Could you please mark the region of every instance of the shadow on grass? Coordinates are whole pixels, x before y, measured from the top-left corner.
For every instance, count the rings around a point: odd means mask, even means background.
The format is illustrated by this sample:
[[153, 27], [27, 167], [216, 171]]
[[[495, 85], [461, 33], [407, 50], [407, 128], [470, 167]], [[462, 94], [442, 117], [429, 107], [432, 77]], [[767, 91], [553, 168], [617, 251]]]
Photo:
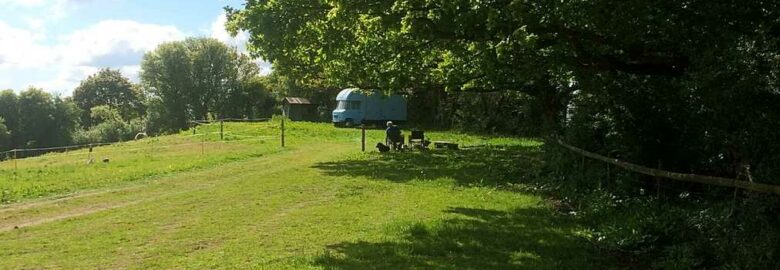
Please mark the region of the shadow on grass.
[[525, 208], [507, 212], [501, 211], [466, 208], [453, 208], [446, 211], [459, 215], [434, 225], [416, 224], [409, 227], [402, 232], [402, 239], [395, 241], [374, 243], [366, 242], [347, 242], [329, 246], [325, 254], [316, 259], [315, 263], [327, 269], [589, 269], [604, 269], [603, 261], [593, 260], [597, 257], [589, 253], [589, 249], [572, 235], [573, 227], [570, 222], [542, 208]]
[[[593, 253], [591, 248], [573, 233], [576, 228], [573, 221], [566, 216], [556, 215], [552, 209], [540, 207], [503, 211], [467, 208], [451, 208], [444, 211], [448, 214], [446, 219], [433, 223], [413, 223], [400, 232], [401, 239], [379, 242], [345, 242], [329, 246], [325, 254], [316, 259], [315, 263], [327, 269], [587, 269], [605, 269], [605, 261]], [[350, 176], [396, 182], [420, 181], [448, 178], [453, 179], [457, 186], [500, 186], [538, 181], [542, 165], [540, 148], [514, 145], [493, 146], [469, 148], [456, 151], [442, 151], [371, 154], [367, 157], [315, 164], [315, 168], [330, 176]]]
[[431, 180], [441, 178], [453, 178], [458, 185], [471, 186], [499, 186], [509, 183], [520, 183], [536, 178], [542, 164], [540, 159], [541, 151], [539, 147], [514, 146], [499, 146], [477, 147], [453, 151], [443, 150], [436, 150], [424, 152], [374, 153], [369, 158], [318, 163], [313, 167], [322, 170], [328, 176], [361, 176], [396, 182], [405, 182], [415, 180]]

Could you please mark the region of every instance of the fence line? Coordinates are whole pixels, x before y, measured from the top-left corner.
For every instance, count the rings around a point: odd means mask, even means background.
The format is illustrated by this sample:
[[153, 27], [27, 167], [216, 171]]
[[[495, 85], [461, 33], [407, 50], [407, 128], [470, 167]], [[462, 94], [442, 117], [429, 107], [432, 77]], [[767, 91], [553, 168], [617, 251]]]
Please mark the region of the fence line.
[[771, 185], [751, 182], [730, 178], [706, 176], [691, 174], [671, 172], [647, 167], [622, 161], [614, 158], [607, 157], [567, 144], [560, 140], [556, 140], [558, 144], [567, 149], [586, 157], [608, 163], [625, 169], [633, 172], [655, 177], [670, 179], [680, 181], [735, 188], [742, 189], [755, 192], [768, 193], [776, 195], [780, 195], [780, 186]]
[[204, 120], [197, 120], [189, 121], [190, 123], [197, 124], [206, 124], [222, 122], [265, 122], [273, 120], [270, 118], [261, 118], [251, 119], [229, 118], [223, 118], [225, 119]]
[[[198, 142], [179, 144], [156, 146], [140, 147], [125, 149], [116, 149], [109, 151], [105, 151], [93, 152], [94, 154], [103, 153], [122, 153], [154, 149], [161, 149], [188, 146], [200, 145], [223, 144], [236, 143], [254, 141], [264, 141], [264, 140], [276, 138], [276, 136], [254, 136], [253, 138], [249, 139], [232, 140], [220, 141], [208, 141]], [[90, 153], [83, 153], [64, 154], [60, 154], [52, 158], [58, 158], [78, 156], [83, 156]], [[15, 159], [13, 160], [23, 160], [27, 161], [44, 159], [52, 157], [44, 155], [40, 156], [36, 156], [27, 158]], [[1, 165], [4, 162], [0, 162]]]
[[60, 150], [77, 149], [89, 147], [94, 147], [110, 145], [114, 144], [116, 143], [92, 143], [94, 144], [89, 144], [73, 145], [56, 147], [40, 148], [32, 148], [18, 149], [14, 149], [2, 152], [0, 152], [0, 154], [3, 154], [17, 152], [17, 153], [22, 152], [46, 151], [55, 150]]
[[[27, 152], [44, 151], [67, 150], [75, 150], [90, 147], [95, 147], [111, 145], [122, 142], [115, 142], [111, 143], [98, 143], [74, 145], [42, 148], [35, 148], [15, 149], [4, 151], [0, 151], [0, 157], [8, 155]], [[270, 118], [249, 118], [245, 119], [235, 118], [222, 118], [224, 119], [206, 120], [199, 120], [189, 121], [190, 123], [197, 124], [210, 124], [226, 122], [267, 122], [273, 120]], [[186, 137], [195, 136], [202, 136], [206, 134], [220, 134], [220, 139], [224, 139], [224, 134], [229, 134], [236, 137], [258, 137], [258, 136], [234, 134], [222, 130], [219, 132], [211, 132], [203, 134], [193, 134]], [[264, 136], [268, 138], [273, 136]], [[4, 160], [1, 157], [0, 162]]]

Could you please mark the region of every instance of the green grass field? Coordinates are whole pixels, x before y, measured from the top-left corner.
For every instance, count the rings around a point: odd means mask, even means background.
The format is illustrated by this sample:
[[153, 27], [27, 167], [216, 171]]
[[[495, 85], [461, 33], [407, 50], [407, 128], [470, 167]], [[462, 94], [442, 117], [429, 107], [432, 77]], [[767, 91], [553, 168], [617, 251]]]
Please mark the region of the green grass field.
[[[226, 140], [220, 142], [216, 125], [200, 127], [196, 136], [190, 132], [97, 148], [93, 152], [98, 162], [87, 165], [87, 150], [49, 155], [16, 161], [0, 163], [0, 189], [3, 193], [3, 204], [0, 208], [0, 268], [93, 268], [378, 269], [600, 269], [614, 267], [597, 255], [578, 237], [581, 228], [565, 216], [558, 214], [541, 198], [517, 191], [516, 184], [539, 168], [540, 143], [533, 140], [474, 136], [442, 132], [426, 134], [433, 139], [454, 141], [469, 147], [462, 150], [380, 154], [371, 146], [383, 139], [382, 130], [369, 130], [368, 152], [360, 153], [360, 129], [337, 129], [325, 124], [287, 123], [287, 148], [279, 147], [279, 121], [266, 123], [226, 125]], [[99, 161], [107, 156], [109, 163]]]

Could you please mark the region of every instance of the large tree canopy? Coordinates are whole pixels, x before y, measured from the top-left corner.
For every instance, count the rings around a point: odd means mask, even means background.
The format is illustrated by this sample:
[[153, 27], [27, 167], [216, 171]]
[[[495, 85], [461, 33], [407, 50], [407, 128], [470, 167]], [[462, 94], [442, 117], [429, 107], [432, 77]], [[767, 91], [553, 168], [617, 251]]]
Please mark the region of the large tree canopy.
[[9, 89], [10, 90], [4, 90], [0, 92], [0, 117], [6, 119], [4, 123], [10, 133], [9, 141], [7, 146], [9, 148], [17, 144], [20, 140], [19, 135], [19, 113], [18, 98], [15, 92]]
[[[563, 139], [588, 150], [630, 162], [671, 171], [747, 179], [780, 185], [780, 36], [780, 2], [768, 0], [574, 0], [568, 1], [498, 0], [251, 0], [241, 9], [228, 9], [228, 24], [231, 30], [250, 32], [250, 52], [272, 62], [275, 70], [298, 85], [317, 84], [340, 87], [376, 88], [410, 94], [410, 115], [417, 111], [454, 115], [475, 125], [481, 131], [515, 126], [519, 119], [527, 125], [542, 125], [543, 134]], [[733, 204], [724, 219], [701, 218], [718, 212], [717, 207], [688, 212], [692, 218], [664, 219], [670, 210], [639, 218], [641, 225], [610, 224], [609, 233], [622, 225], [643, 240], [615, 242], [639, 243], [630, 252], [663, 247], [667, 261], [681, 258], [684, 263], [666, 265], [712, 268], [766, 268], [777, 259], [776, 231], [771, 224], [777, 224], [777, 202]], [[545, 180], [575, 190], [571, 195], [591, 198], [604, 173], [586, 175], [603, 166], [587, 165], [580, 157], [550, 145], [544, 156], [551, 169]], [[621, 171], [611, 191], [640, 201], [649, 186]], [[724, 190], [664, 182], [663, 187], [673, 191], [720, 195]], [[731, 217], [743, 207], [748, 220]], [[696, 224], [719, 224], [708, 231]], [[732, 254], [757, 254], [743, 260]], [[668, 202], [658, 184], [656, 194]], [[746, 253], [734, 253], [735, 248], [752, 250]], [[737, 193], [726, 195], [737, 203]], [[444, 109], [421, 110], [428, 105]], [[706, 264], [683, 261], [694, 258]]]
[[17, 110], [19, 111], [19, 116], [18, 120], [19, 126], [13, 131], [17, 134], [20, 141], [16, 148], [31, 147], [48, 147], [66, 145], [71, 142], [71, 134], [77, 125], [78, 113], [78, 109], [72, 101], [55, 97], [40, 89], [35, 88], [31, 88], [22, 92], [18, 96]]
[[73, 100], [83, 112], [81, 118], [82, 123], [85, 127], [89, 127], [93, 125], [90, 116], [90, 112], [91, 108], [104, 105], [112, 107], [119, 111], [121, 116], [126, 120], [139, 117], [143, 115], [143, 96], [140, 90], [131, 83], [128, 79], [123, 76], [119, 70], [114, 70], [106, 68], [82, 81], [78, 87], [74, 90], [73, 96]]
[[[755, 42], [755, 49], [771, 50], [778, 22], [778, 4], [774, 1], [657, 1], [650, 3], [643, 1], [556, 1], [550, 2], [501, 0], [489, 1], [456, 0], [396, 1], [367, 0], [313, 1], [292, 0], [288, 1], [249, 1], [243, 10], [229, 10], [232, 30], [249, 30], [252, 34], [251, 43], [255, 53], [274, 62], [279, 69], [304, 76], [321, 74], [334, 81], [359, 85], [361, 80], [374, 79], [378, 81], [407, 80], [420, 71], [429, 75], [438, 71], [447, 82], [466, 87], [478, 80], [483, 84], [514, 88], [520, 83], [546, 75], [546, 69], [562, 66], [568, 69], [596, 72], [611, 71], [635, 75], [681, 76], [688, 73], [691, 67], [702, 67], [714, 56], [725, 56], [725, 52], [748, 50], [747, 43]], [[377, 79], [367, 75], [383, 75]]]
[[528, 1], [506, 0], [479, 1], [467, 0], [362, 0], [278, 1], [248, 1], [243, 10], [228, 9], [229, 25], [233, 31], [244, 30], [251, 32], [250, 48], [253, 53], [273, 62], [276, 71], [302, 83], [324, 81], [329, 85], [374, 88], [406, 92], [439, 89], [483, 92], [518, 91], [533, 97], [541, 109], [548, 130], [571, 137], [574, 142], [595, 150], [618, 153], [625, 158], [644, 164], [665, 164], [666, 169], [689, 170], [735, 176], [741, 165], [752, 164], [758, 170], [769, 173], [780, 153], [776, 124], [780, 118], [780, 92], [778, 76], [780, 69], [780, 6], [777, 1], [694, 0], [690, 1]]
[[[5, 120], [1, 117], [0, 118], [0, 150], [4, 149], [8, 149], [11, 148], [11, 136], [10, 132], [5, 124]], [[1, 160], [4, 157], [0, 157]]]
[[192, 65], [188, 54], [188, 50], [183, 42], [173, 42], [160, 45], [153, 51], [146, 54], [142, 61], [141, 79], [143, 83], [148, 89], [150, 93], [156, 96], [162, 103], [164, 111], [160, 117], [163, 118], [166, 126], [173, 130], [181, 129], [187, 127], [187, 122], [189, 118], [188, 103], [189, 92], [192, 88]]
[[249, 57], [215, 39], [205, 38], [190, 38], [185, 40], [162, 44], [155, 50], [146, 54], [142, 62], [141, 80], [153, 96], [152, 107], [164, 110], [149, 113], [163, 122], [159, 125], [162, 129], [175, 130], [186, 128], [189, 120], [206, 119], [211, 116], [216, 117], [230, 116], [235, 117], [247, 117], [247, 106], [255, 101], [250, 98], [254, 91], [265, 91], [247, 82], [259, 75], [259, 68]]

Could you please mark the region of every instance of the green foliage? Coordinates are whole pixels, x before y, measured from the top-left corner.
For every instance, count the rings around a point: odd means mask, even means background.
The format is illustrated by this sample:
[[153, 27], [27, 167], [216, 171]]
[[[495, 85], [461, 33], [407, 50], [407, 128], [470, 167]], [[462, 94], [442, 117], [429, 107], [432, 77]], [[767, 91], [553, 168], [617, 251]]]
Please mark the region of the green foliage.
[[12, 148], [43, 147], [64, 145], [70, 143], [72, 134], [78, 123], [79, 110], [70, 98], [62, 98], [53, 96], [39, 89], [31, 88], [18, 94], [11, 90], [0, 91], [0, 118], [5, 119], [5, 126], [9, 137], [0, 146], [0, 150], [7, 150]]
[[52, 142], [48, 145], [58, 146], [67, 145], [72, 143], [72, 134], [78, 126], [80, 112], [80, 110], [70, 97], [65, 98], [55, 97], [53, 101], [54, 105], [54, 110], [51, 115], [54, 121], [53, 122], [54, 127], [50, 127], [50, 135]]
[[92, 108], [103, 105], [109, 106], [117, 110], [123, 119], [127, 120], [142, 116], [144, 111], [143, 96], [139, 88], [134, 85], [117, 70], [113, 70], [106, 68], [82, 81], [78, 87], [73, 91], [73, 100], [82, 111], [81, 122], [84, 127], [89, 128], [96, 124], [91, 121], [90, 113]]
[[[574, 93], [584, 96], [575, 107], [599, 106], [598, 117], [613, 119], [611, 134], [623, 148], [594, 148], [599, 151], [628, 150], [620, 155], [638, 163], [650, 165], [661, 163], [668, 169], [734, 176], [742, 165], [749, 163], [756, 174], [768, 177], [776, 170], [772, 164], [780, 154], [772, 138], [778, 138], [777, 129], [771, 128], [780, 114], [776, 105], [780, 96], [776, 79], [779, 69], [777, 43], [777, 3], [761, 1], [743, 5], [733, 1], [699, 2], [683, 5], [664, 3], [643, 4], [621, 1], [536, 3], [527, 1], [361, 1], [326, 2], [290, 1], [249, 1], [243, 10], [228, 9], [232, 30], [248, 30], [252, 34], [251, 47], [256, 54], [272, 61], [276, 70], [296, 81], [323, 82], [328, 85], [376, 88], [402, 92], [429, 91], [438, 89], [485, 92], [500, 91], [520, 91], [537, 104], [534, 116], [547, 135], [585, 132], [565, 126], [564, 115]], [[505, 125], [483, 124], [481, 117], [476, 117], [483, 127]], [[769, 151], [759, 150], [768, 145]]]
[[588, 225], [590, 232], [583, 234], [596, 245], [636, 265], [650, 265], [656, 269], [724, 268], [729, 269], [765, 269], [773, 267], [778, 249], [775, 243], [780, 239], [780, 232], [772, 224], [776, 224], [777, 198], [750, 195], [732, 200], [718, 200], [684, 192], [673, 194], [667, 192], [661, 199], [649, 194], [642, 196], [629, 196], [602, 191], [583, 193], [588, 194], [572, 201], [582, 207], [573, 210], [580, 222]]
[[[520, 91], [545, 105], [537, 117], [545, 121], [543, 128], [553, 130], [557, 128], [569, 93], [572, 76], [570, 71], [541, 59], [540, 51], [530, 47], [534, 45], [532, 34], [506, 29], [514, 21], [505, 1], [496, 3], [460, 1], [431, 1], [427, 2], [401, 1], [280, 2], [276, 1], [252, 1], [242, 10], [228, 9], [230, 27], [234, 30], [247, 30], [252, 34], [251, 47], [256, 54], [274, 63], [274, 70], [298, 84], [312, 83], [343, 88], [348, 86], [397, 92], [419, 97], [418, 92], [469, 91], [475, 92]], [[422, 105], [432, 103], [443, 107], [435, 111], [442, 116], [452, 112], [445, 108], [465, 105], [464, 112], [469, 110], [468, 101], [452, 105], [439, 94], [426, 96], [434, 102], [421, 101]], [[456, 121], [469, 125], [468, 120], [454, 119], [425, 119], [426, 112], [413, 112], [421, 120], [435, 123]], [[502, 130], [504, 125], [490, 125]], [[481, 33], [473, 36], [469, 33]]]
[[155, 128], [164, 131], [177, 131], [189, 127], [189, 121], [207, 119], [212, 116], [216, 118], [233, 117], [252, 117], [269, 108], [254, 108], [254, 106], [272, 106], [264, 96], [265, 89], [252, 80], [258, 76], [259, 68], [251, 59], [217, 40], [208, 38], [189, 38], [183, 41], [176, 41], [163, 44], [153, 51], [146, 54], [142, 62], [141, 80], [151, 95], [149, 103], [157, 107], [151, 112]]
[[[1, 117], [0, 118], [0, 149], [9, 149], [11, 145], [11, 136], [10, 132], [5, 124], [5, 120]], [[0, 157], [1, 160], [4, 157]]]
[[17, 103], [19, 114], [18, 121], [19, 125], [17, 130], [13, 130], [17, 135], [18, 143], [17, 147], [47, 147], [65, 145], [71, 143], [71, 134], [77, 125], [79, 111], [73, 102], [69, 99], [64, 100], [58, 97], [54, 97], [40, 89], [31, 88], [19, 94]]
[[116, 109], [109, 106], [102, 105], [100, 106], [96, 106], [91, 108], [90, 115], [91, 121], [98, 124], [108, 121], [116, 121], [123, 120], [119, 113]]
[[[543, 134], [543, 122], [541, 118], [541, 107], [534, 97], [518, 92], [512, 91], [510, 92], [472, 93], [464, 93], [456, 95], [451, 95], [444, 101], [448, 106], [439, 109], [439, 113], [448, 115], [453, 128], [478, 133], [494, 133], [530, 136], [538, 136]], [[419, 104], [418, 108], [428, 108], [423, 104]]]
[[[317, 111], [319, 116], [319, 120], [325, 122], [331, 122], [332, 118], [332, 110], [336, 108], [336, 103], [335, 96], [343, 89], [338, 87], [330, 86], [324, 84], [320, 81], [313, 81], [305, 82], [296, 80], [279, 72], [275, 71], [269, 75], [262, 78], [262, 81], [273, 94], [276, 100], [281, 100], [287, 97], [303, 97], [307, 98], [313, 103], [318, 104]], [[280, 107], [274, 112], [278, 112], [282, 109]]]
[[[190, 97], [189, 104], [194, 116], [200, 119], [207, 119], [209, 113], [216, 113], [220, 110], [216, 109], [224, 105], [224, 99], [234, 92], [238, 92], [239, 81], [238, 80], [239, 73], [238, 58], [239, 56], [235, 50], [215, 39], [202, 39], [188, 39], [184, 41], [192, 68], [192, 72], [190, 76], [192, 87], [186, 96]], [[247, 78], [253, 76], [247, 74]]]
[[192, 88], [192, 67], [187, 48], [183, 42], [172, 42], [162, 44], [153, 51], [145, 54], [141, 65], [142, 69], [140, 77], [145, 87], [148, 87], [149, 93], [160, 99], [162, 107], [165, 109], [164, 130], [178, 130], [188, 127], [187, 121], [192, 118], [188, 110], [189, 99], [189, 92]]
[[0, 117], [5, 119], [5, 125], [10, 133], [10, 140], [7, 145], [1, 147], [0, 149], [7, 149], [12, 148], [17, 145], [20, 140], [19, 135], [19, 113], [18, 98], [15, 92], [11, 89], [0, 91]]
[[90, 121], [95, 124], [88, 129], [76, 131], [74, 135], [74, 142], [78, 144], [118, 142], [130, 140], [134, 138], [139, 133], [145, 131], [145, 122], [140, 118], [136, 118], [129, 120], [124, 120], [117, 109], [104, 105], [92, 107], [90, 115]]
[[264, 77], [255, 76], [250, 78], [244, 79], [240, 81], [239, 88], [225, 97], [221, 115], [226, 118], [270, 118], [276, 111], [276, 99], [271, 92]]
[[[251, 50], [274, 63], [274, 70], [295, 80], [325, 82], [329, 85], [375, 88], [406, 93], [415, 98], [410, 115], [451, 114], [453, 118], [433, 117], [432, 122], [454, 121], [454, 126], [474, 130], [528, 132], [513, 122], [522, 119], [543, 132], [588, 150], [630, 162], [671, 171], [730, 177], [777, 185], [780, 160], [780, 105], [780, 35], [780, 2], [722, 0], [675, 2], [617, 1], [531, 1], [411, 0], [277, 1], [249, 1], [242, 10], [228, 10], [230, 27], [251, 32]], [[640, 198], [636, 211], [649, 217], [638, 216], [612, 232], [621, 239], [606, 247], [642, 253], [669, 249], [669, 265], [660, 262], [657, 267], [696, 266], [702, 262], [715, 262], [701, 267], [763, 268], [766, 256], [748, 246], [766, 247], [774, 239], [732, 241], [760, 258], [754, 265], [748, 257], [731, 257], [723, 245], [706, 243], [726, 233], [740, 234], [742, 228], [757, 224], [746, 220], [716, 231], [693, 233], [684, 229], [692, 212], [681, 202], [660, 206], [680, 211], [669, 216], [647, 210], [653, 202], [644, 200], [638, 190], [650, 190], [642, 176], [624, 175], [625, 181], [612, 182], [612, 190], [628, 198]], [[600, 186], [605, 169], [586, 166], [581, 157], [550, 148], [545, 157], [552, 182], [579, 204]], [[704, 201], [718, 201], [729, 193], [717, 189], [703, 191], [709, 195]], [[776, 215], [767, 211], [754, 214], [776, 229]], [[667, 236], [689, 239], [689, 245], [658, 240]], [[693, 192], [702, 190], [699, 186], [675, 184], [671, 187]], [[497, 92], [501, 94], [471, 94], [455, 96], [459, 92]], [[776, 201], [762, 201], [755, 206], [775, 207]], [[706, 204], [713, 211], [721, 211], [725, 205]], [[690, 256], [674, 255], [691, 249]], [[718, 214], [712, 221], [722, 221]]]
[[158, 97], [149, 97], [146, 103], [147, 109], [145, 119], [146, 120], [145, 131], [150, 134], [162, 134], [170, 131], [169, 128], [169, 122], [170, 116], [168, 116], [169, 111], [166, 108], [162, 100]]

